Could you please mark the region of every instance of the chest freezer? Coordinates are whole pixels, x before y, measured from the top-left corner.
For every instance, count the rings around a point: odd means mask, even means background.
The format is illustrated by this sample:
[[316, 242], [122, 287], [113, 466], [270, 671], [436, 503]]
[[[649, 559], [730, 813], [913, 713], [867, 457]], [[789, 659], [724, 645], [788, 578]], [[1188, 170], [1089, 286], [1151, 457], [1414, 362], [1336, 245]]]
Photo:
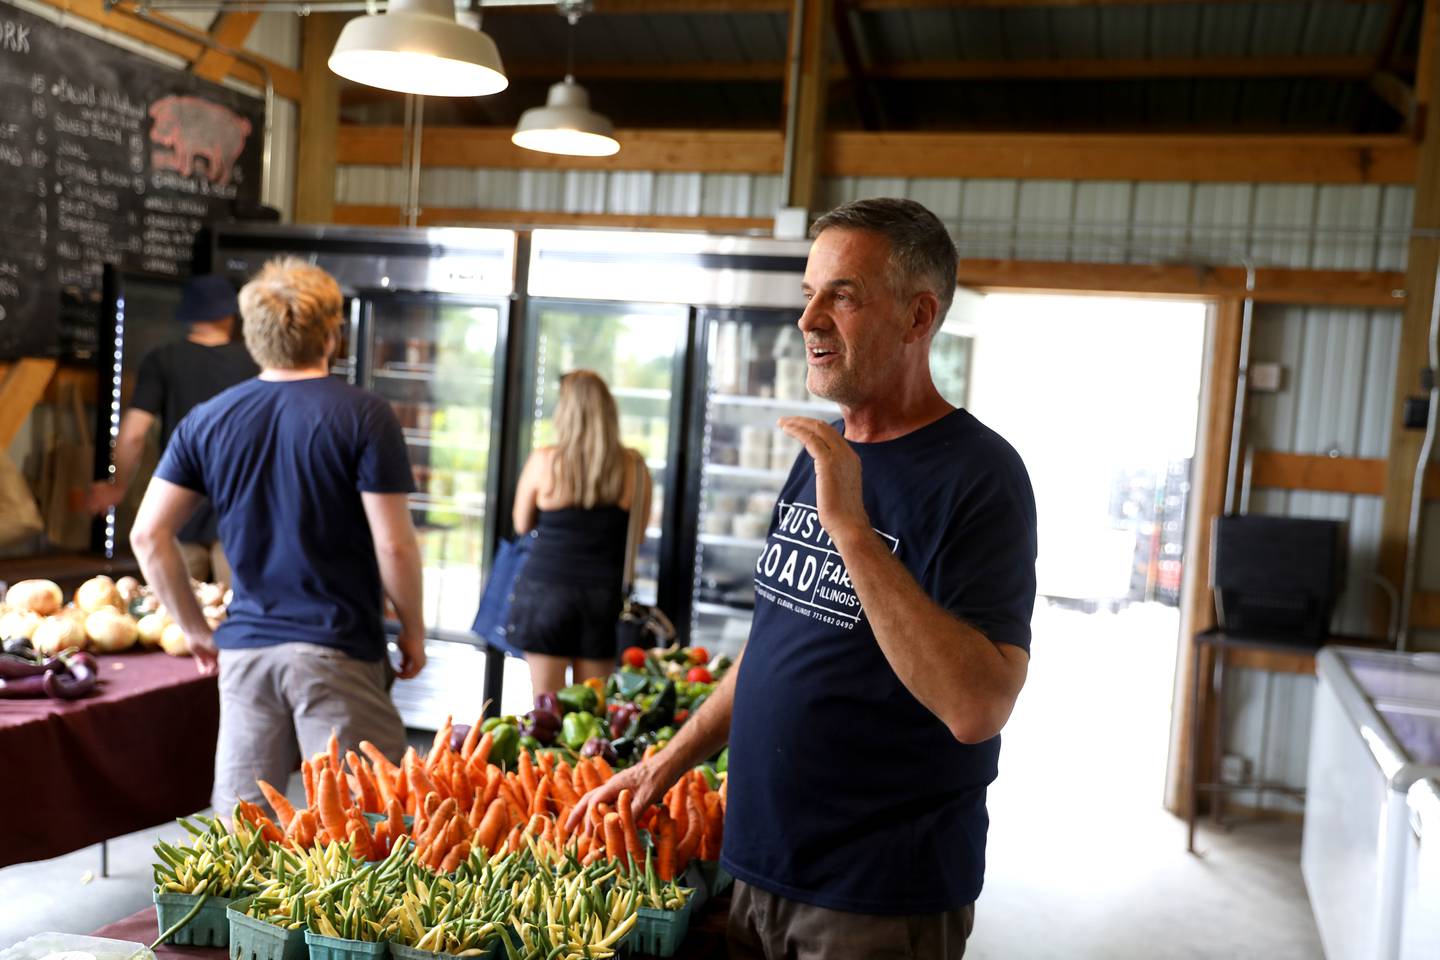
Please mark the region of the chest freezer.
[[[1423, 785], [1440, 777], [1440, 654], [1403, 654], [1327, 647], [1317, 657], [1318, 686], [1313, 709], [1305, 822], [1302, 846], [1302, 872], [1328, 960], [1400, 960], [1440, 956], [1433, 914], [1440, 906], [1433, 863], [1427, 876], [1421, 866], [1440, 851], [1440, 818]], [[1419, 883], [1428, 878], [1429, 900], [1421, 899]], [[1430, 825], [1429, 851], [1425, 851], [1421, 829]]]

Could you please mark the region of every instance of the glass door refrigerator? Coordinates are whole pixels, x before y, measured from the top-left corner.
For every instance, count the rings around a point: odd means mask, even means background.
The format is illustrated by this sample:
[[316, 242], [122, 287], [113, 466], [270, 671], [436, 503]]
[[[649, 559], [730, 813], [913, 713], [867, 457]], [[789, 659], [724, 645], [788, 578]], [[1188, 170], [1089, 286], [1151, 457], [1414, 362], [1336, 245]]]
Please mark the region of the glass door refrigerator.
[[437, 730], [449, 712], [468, 723], [486, 699], [498, 699], [503, 658], [485, 654], [470, 631], [499, 520], [494, 511], [506, 465], [492, 452], [502, 448], [504, 381], [515, 272], [516, 236], [512, 231], [469, 229], [378, 230], [337, 227], [309, 228], [240, 225], [223, 227], [217, 233], [217, 262], [238, 279], [250, 275], [270, 258], [283, 254], [297, 255], [330, 271], [346, 295], [343, 348], [333, 363], [331, 373], [390, 401], [404, 434], [417, 491], [408, 500], [422, 551], [424, 615], [429, 663], [419, 678], [397, 682], [392, 694], [408, 727]]

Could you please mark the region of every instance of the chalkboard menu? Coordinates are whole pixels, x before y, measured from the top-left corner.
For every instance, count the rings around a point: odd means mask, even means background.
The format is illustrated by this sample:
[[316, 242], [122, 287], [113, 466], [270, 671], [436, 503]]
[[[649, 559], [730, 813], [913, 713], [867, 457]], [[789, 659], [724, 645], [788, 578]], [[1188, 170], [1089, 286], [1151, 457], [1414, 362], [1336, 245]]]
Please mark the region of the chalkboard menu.
[[235, 205], [256, 206], [260, 198], [264, 103], [0, 2], [0, 359], [63, 353], [84, 355], [94, 348], [103, 263], [114, 263], [127, 270], [182, 277], [189, 272], [194, 237], [204, 223], [228, 218]]

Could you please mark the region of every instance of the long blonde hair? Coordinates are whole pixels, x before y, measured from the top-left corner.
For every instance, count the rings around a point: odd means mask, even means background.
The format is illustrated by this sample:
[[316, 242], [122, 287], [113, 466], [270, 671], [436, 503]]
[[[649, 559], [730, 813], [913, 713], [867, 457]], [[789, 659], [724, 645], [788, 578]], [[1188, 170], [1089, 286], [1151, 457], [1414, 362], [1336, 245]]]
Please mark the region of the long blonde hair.
[[599, 505], [618, 504], [623, 493], [625, 478], [623, 448], [621, 444], [617, 406], [603, 379], [592, 370], [576, 370], [560, 380], [559, 395], [553, 417], [556, 439], [552, 470], [553, 491], [557, 499], [589, 509]]

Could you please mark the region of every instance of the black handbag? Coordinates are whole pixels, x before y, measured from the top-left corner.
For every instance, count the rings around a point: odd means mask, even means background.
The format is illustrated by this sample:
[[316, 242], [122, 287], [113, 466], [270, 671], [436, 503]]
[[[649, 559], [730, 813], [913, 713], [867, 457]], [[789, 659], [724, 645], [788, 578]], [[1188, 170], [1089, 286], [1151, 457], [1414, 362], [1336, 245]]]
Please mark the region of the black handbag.
[[616, 627], [617, 655], [627, 647], [635, 646], [645, 648], [670, 645], [676, 639], [676, 631], [672, 621], [658, 606], [641, 603], [633, 597], [635, 563], [643, 534], [646, 517], [641, 513], [641, 486], [645, 478], [643, 462], [637, 453], [635, 464], [636, 477], [629, 514], [622, 584], [623, 605]]

